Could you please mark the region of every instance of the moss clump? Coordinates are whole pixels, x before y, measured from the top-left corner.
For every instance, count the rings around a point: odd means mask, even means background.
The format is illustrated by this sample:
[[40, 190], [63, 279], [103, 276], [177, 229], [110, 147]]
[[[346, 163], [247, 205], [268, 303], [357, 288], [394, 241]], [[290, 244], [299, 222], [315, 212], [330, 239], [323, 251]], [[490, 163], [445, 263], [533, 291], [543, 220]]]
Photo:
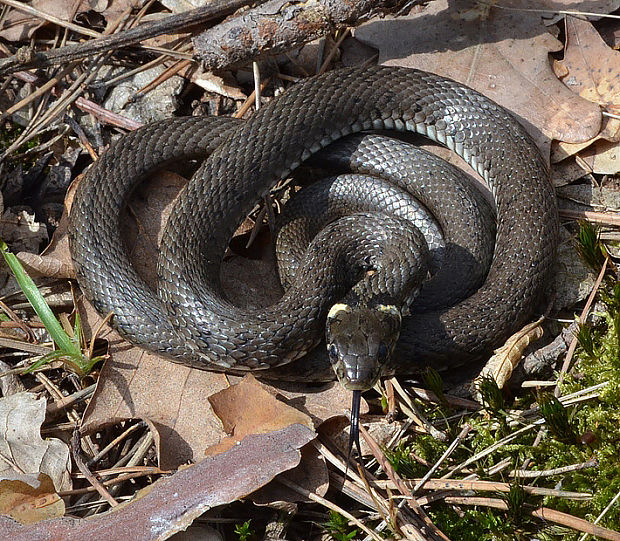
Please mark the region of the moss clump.
[[[542, 522], [521, 511], [542, 506], [561, 511], [592, 522], [609, 506], [597, 524], [620, 532], [620, 503], [609, 505], [620, 492], [620, 363], [620, 285], [613, 276], [607, 276], [598, 293], [601, 302], [596, 323], [580, 330], [578, 335], [579, 345], [575, 357], [575, 365], [560, 387], [563, 395], [594, 388], [584, 399], [565, 407], [551, 393], [521, 396], [517, 402], [520, 410], [537, 401], [545, 421], [543, 438], [533, 446], [539, 428], [527, 431], [471, 466], [469, 471], [476, 471], [481, 479], [495, 481], [515, 481], [503, 474], [489, 476], [484, 470], [508, 457], [512, 464], [503, 471], [522, 468], [525, 457], [529, 459], [528, 470], [547, 470], [590, 462], [589, 467], [550, 476], [524, 479], [523, 483], [539, 487], [593, 494], [590, 500], [580, 500], [557, 497], [536, 498], [518, 489], [519, 484], [513, 484], [510, 494], [477, 494], [493, 498], [499, 498], [508, 503], [509, 511], [483, 507], [451, 506], [435, 503], [429, 512], [436, 524], [451, 538], [465, 541], [530, 539], [561, 540], [578, 540], [581, 532]], [[469, 437], [451, 457], [451, 466], [458, 464], [476, 453], [486, 449], [528, 422], [525, 418], [515, 425], [513, 416], [506, 413], [510, 407], [494, 389], [488, 389], [486, 409], [464, 420], [473, 427]], [[433, 462], [445, 447], [428, 437], [420, 437], [410, 444], [418, 454]], [[589, 259], [594, 263], [601, 264], [601, 254], [606, 257], [607, 252], [598, 247], [598, 237], [589, 230], [585, 234]], [[610, 265], [609, 275], [616, 270]]]

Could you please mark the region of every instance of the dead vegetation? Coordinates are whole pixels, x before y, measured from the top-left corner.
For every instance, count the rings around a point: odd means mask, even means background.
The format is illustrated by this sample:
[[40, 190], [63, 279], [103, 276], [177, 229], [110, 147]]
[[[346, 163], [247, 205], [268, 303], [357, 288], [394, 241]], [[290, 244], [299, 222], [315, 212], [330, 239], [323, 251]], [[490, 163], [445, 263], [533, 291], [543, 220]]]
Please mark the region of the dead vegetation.
[[[559, 12], [562, 2], [541, 2], [535, 11], [528, 2], [389, 2], [304, 2], [217, 0], [183, 13], [174, 2], [35, 0], [30, 3], [0, 0], [1, 236], [35, 281], [66, 337], [54, 333], [46, 319], [8, 270], [2, 270], [0, 397], [0, 537], [9, 539], [70, 538], [164, 539], [190, 526], [193, 536], [247, 539], [365, 538], [452, 539], [620, 539], [620, 418], [620, 291], [617, 268], [620, 150], [620, 19], [617, 2], [589, 2], [587, 14]], [[74, 277], [66, 237], [66, 214], [81, 173], [121, 131], [176, 114], [213, 114], [243, 117], [297, 80], [342, 65], [362, 65], [376, 62], [415, 67], [450, 76], [493, 98], [520, 118], [550, 162], [565, 227], [553, 302], [544, 318], [524, 330], [496, 354], [490, 375], [475, 380], [479, 403], [470, 398], [474, 369], [451, 378], [429, 371], [421, 382], [388, 380], [367, 396], [362, 414], [365, 475], [344, 461], [349, 394], [338, 386], [277, 390], [248, 377], [242, 380], [171, 364], [122, 340], [66, 280]], [[258, 306], [280, 295], [263, 224], [271, 207], [244, 223], [226, 264], [227, 290], [235, 302]], [[157, 244], [172, 201], [185, 182], [186, 171], [163, 172], [139, 190], [125, 218], [129, 251], [143, 276], [153, 277]], [[598, 226], [577, 225], [583, 218]]]

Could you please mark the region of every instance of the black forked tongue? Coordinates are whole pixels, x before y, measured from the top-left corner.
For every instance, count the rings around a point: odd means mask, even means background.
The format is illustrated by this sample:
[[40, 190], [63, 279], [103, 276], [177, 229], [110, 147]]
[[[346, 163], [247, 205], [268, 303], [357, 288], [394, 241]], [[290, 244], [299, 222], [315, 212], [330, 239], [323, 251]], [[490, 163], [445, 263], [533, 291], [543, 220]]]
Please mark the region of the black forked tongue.
[[[361, 396], [362, 390], [354, 390], [352, 396], [351, 417], [350, 432], [348, 445], [346, 469], [347, 471], [350, 463], [352, 450], [354, 443], [357, 452], [360, 465], [361, 465], [362, 455], [359, 437], [359, 422], [360, 412]], [[346, 476], [347, 472], [345, 472], [345, 480]]]

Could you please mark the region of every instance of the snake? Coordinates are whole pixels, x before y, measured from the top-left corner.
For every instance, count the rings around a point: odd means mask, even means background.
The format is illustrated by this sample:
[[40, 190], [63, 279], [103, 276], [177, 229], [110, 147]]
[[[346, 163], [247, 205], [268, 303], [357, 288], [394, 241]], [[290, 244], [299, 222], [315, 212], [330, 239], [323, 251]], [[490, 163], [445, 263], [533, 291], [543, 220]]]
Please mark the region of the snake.
[[[113, 313], [112, 324], [131, 342], [180, 363], [213, 371], [268, 373], [300, 365], [325, 337], [329, 362], [339, 380], [359, 398], [359, 392], [372, 386], [379, 376], [391, 372], [407, 374], [425, 366], [452, 368], [488, 353], [530, 319], [549, 286], [558, 243], [558, 211], [547, 165], [531, 136], [510, 112], [473, 89], [439, 75], [408, 68], [378, 66], [340, 69], [300, 81], [242, 122], [222, 117], [175, 118], [148, 125], [117, 140], [86, 173], [77, 190], [70, 214], [69, 241], [79, 286], [101, 314]], [[221, 284], [222, 261], [232, 235], [249, 212], [281, 181], [326, 147], [353, 134], [375, 130], [416, 133], [447, 147], [466, 161], [489, 186], [497, 212], [497, 228], [490, 270], [477, 290], [454, 304], [404, 316], [407, 300], [416, 290], [424, 275], [424, 241], [401, 218], [381, 217], [363, 211], [328, 225], [323, 244], [311, 240], [300, 277], [277, 303], [257, 311], [236, 307], [224, 295]], [[175, 161], [204, 160], [179, 197], [166, 224], [160, 248], [157, 291], [146, 285], [130, 264], [119, 228], [119, 215], [134, 187], [152, 172]], [[352, 271], [340, 268], [351, 253], [361, 253], [362, 262], [354, 261]], [[354, 231], [354, 241], [339, 248], [342, 230]], [[338, 262], [330, 263], [325, 258], [334, 251]], [[307, 380], [308, 370], [299, 370], [298, 379]], [[453, 218], [447, 204], [445, 223]], [[413, 242], [415, 249], [405, 248], [403, 242]], [[394, 239], [397, 249], [385, 247]], [[379, 240], [369, 240], [379, 230]]]

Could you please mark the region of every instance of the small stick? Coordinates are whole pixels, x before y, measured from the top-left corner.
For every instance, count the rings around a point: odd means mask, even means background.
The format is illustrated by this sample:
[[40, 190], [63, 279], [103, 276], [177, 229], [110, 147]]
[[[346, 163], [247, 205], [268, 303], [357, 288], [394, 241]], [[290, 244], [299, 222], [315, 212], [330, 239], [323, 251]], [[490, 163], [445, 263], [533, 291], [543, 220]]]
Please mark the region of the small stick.
[[[587, 315], [592, 305], [606, 271], [609, 261], [609, 257], [606, 257], [601, 269], [580, 316], [579, 319], [580, 324], [586, 321]], [[575, 335], [569, 346], [562, 366], [558, 377], [557, 384], [554, 394], [557, 398], [560, 394], [560, 385], [563, 381], [565, 374], [568, 372], [572, 359], [574, 353], [578, 344], [577, 336]]]
[[509, 477], [516, 477], [521, 479], [526, 478], [534, 478], [552, 476], [580, 470], [599, 466], [599, 461], [596, 459], [592, 459], [585, 462], [551, 469], [538, 471], [534, 470], [514, 470], [509, 473]]
[[[104, 36], [82, 43], [59, 48], [43, 53], [34, 53], [25, 49], [20, 50], [17, 54], [9, 58], [0, 60], [0, 75], [5, 75], [17, 71], [36, 67], [40, 68], [63, 64], [68, 62], [85, 58], [95, 54], [137, 44], [149, 38], [185, 29], [190, 26], [197, 25], [228, 14], [246, 5], [250, 4], [252, 0], [214, 0], [207, 5], [156, 21], [143, 24], [129, 30], [118, 32], [110, 36]], [[6, 2], [15, 0], [2, 0]]]
[[72, 455], [79, 470], [103, 498], [109, 503], [111, 507], [115, 507], [119, 504], [111, 495], [103, 485], [90, 471], [82, 459], [80, 449], [80, 434], [78, 429], [76, 428], [73, 433], [71, 444]]
[[592, 222], [599, 223], [611, 226], [620, 226], [620, 217], [617, 212], [602, 212], [581, 210], [569, 209], [559, 209], [559, 216], [574, 219], [584, 219]]
[[438, 460], [428, 471], [424, 477], [418, 482], [416, 484], [411, 491], [412, 495], [415, 495], [433, 475], [439, 467], [456, 449], [472, 429], [471, 425], [465, 424], [461, 431]]
[[[359, 427], [360, 432], [366, 442], [370, 447], [375, 457], [390, 479], [404, 496], [411, 496], [410, 490], [388, 461], [376, 442], [370, 435], [366, 429], [360, 424]], [[433, 533], [433, 538], [441, 539], [445, 541], [449, 541], [449, 539], [431, 520], [414, 498], [409, 498], [408, 503], [411, 508], [417, 515], [424, 525], [429, 529], [429, 533]]]

